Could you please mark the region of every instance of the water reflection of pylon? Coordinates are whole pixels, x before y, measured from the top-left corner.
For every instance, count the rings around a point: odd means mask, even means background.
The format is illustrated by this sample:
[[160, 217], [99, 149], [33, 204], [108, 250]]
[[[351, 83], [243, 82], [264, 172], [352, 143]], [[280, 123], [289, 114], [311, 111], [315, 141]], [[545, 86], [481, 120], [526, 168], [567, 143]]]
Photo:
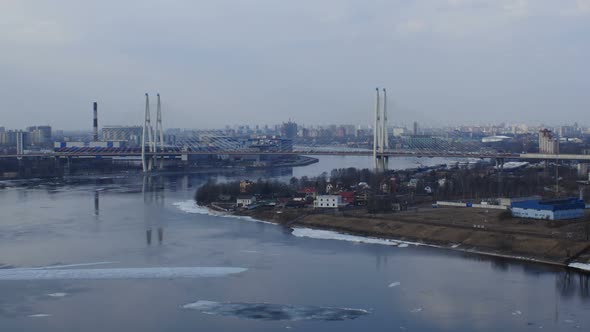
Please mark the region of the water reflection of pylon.
[[164, 178], [160, 176], [154, 177], [156, 176], [144, 175], [142, 181], [142, 192], [145, 203], [150, 203], [150, 205], [154, 205], [155, 202], [158, 206], [163, 206], [165, 197], [164, 192]]
[[94, 214], [97, 218], [99, 215], [99, 191], [97, 190], [95, 190], [94, 197]]
[[157, 227], [158, 244], [163, 244], [164, 230], [160, 216], [160, 212], [164, 207], [164, 178], [161, 176], [157, 176], [143, 175], [142, 191], [144, 200], [144, 212], [145, 210], [144, 218], [146, 229], [146, 242], [149, 247], [152, 242], [153, 227]]
[[[157, 230], [158, 240], [158, 244], [162, 246], [164, 234], [164, 230], [162, 227], [158, 227]], [[146, 242], [148, 246], [150, 246], [152, 241], [152, 228], [148, 228], [146, 231]]]

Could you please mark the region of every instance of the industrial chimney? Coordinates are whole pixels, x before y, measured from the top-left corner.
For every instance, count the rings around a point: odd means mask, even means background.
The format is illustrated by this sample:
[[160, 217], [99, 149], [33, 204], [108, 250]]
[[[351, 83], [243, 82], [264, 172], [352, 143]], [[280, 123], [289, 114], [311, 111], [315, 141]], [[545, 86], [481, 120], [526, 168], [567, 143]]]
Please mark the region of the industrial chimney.
[[98, 141], [98, 126], [97, 107], [97, 102], [94, 102], [93, 105], [93, 139], [94, 141]]

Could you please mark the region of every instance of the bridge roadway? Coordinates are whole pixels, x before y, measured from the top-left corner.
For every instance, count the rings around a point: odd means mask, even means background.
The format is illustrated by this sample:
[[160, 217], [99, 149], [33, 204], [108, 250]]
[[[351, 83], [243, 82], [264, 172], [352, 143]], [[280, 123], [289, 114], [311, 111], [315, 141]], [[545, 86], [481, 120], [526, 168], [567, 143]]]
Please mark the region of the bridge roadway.
[[[440, 151], [419, 151], [397, 150], [390, 150], [383, 153], [378, 153], [378, 156], [397, 157], [420, 157], [431, 158], [435, 157], [456, 158], [479, 158], [523, 160], [553, 160], [576, 161], [586, 161], [590, 162], [590, 155], [562, 154], [538, 154], [530, 153], [524, 154], [502, 153], [495, 153]], [[340, 151], [321, 150], [323, 151], [308, 150], [294, 151], [267, 151], [263, 152], [255, 151], [188, 151], [184, 152], [178, 151], [147, 153], [148, 156], [179, 157], [186, 155], [311, 155], [326, 156], [330, 155], [343, 156], [372, 156], [372, 150]], [[126, 152], [110, 151], [61, 152], [24, 154], [22, 155], [10, 154], [0, 155], [0, 158], [35, 157], [55, 158], [80, 157], [84, 158], [93, 157], [141, 157], [139, 150]]]

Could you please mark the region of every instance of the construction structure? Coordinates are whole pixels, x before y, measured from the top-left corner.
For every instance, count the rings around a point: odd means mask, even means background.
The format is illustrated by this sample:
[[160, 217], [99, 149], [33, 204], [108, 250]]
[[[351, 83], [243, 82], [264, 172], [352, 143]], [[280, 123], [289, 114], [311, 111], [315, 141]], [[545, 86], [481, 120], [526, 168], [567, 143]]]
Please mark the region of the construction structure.
[[156, 162], [159, 161], [158, 166], [159, 170], [163, 168], [163, 155], [161, 155], [158, 161], [158, 152], [164, 152], [164, 138], [162, 122], [160, 93], [157, 94], [157, 110], [155, 131], [151, 124], [149, 97], [148, 93], [146, 93], [144, 122], [143, 124], [141, 142], [141, 155], [143, 172], [148, 172], [152, 171]]
[[93, 105], [93, 141], [96, 142], [99, 140], [98, 133], [98, 121], [97, 106], [97, 102], [94, 102]]
[[384, 154], [389, 148], [389, 137], [387, 123], [387, 98], [386, 89], [383, 89], [383, 101], [381, 104], [381, 98], [379, 88], [376, 88], [375, 118], [373, 142], [373, 151], [374, 167], [376, 171], [382, 171], [388, 169], [388, 157]]
[[539, 153], [544, 154], [552, 154], [556, 155], [559, 154], [559, 138], [555, 136], [551, 130], [545, 129], [539, 130]]

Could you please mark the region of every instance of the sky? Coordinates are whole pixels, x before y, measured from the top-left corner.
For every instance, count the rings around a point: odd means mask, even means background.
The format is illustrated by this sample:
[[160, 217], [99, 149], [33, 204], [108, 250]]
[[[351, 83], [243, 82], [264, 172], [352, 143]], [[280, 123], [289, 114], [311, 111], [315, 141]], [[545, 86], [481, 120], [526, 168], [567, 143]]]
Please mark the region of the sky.
[[266, 0], [157, 0], [1, 0], [0, 8], [0, 126], [19, 129], [29, 125], [49, 124], [58, 129], [91, 129], [92, 101], [99, 101], [99, 125], [141, 125], [143, 118], [145, 92], [150, 93], [152, 104], [158, 91], [162, 96], [164, 128], [218, 128], [227, 125], [280, 123], [290, 119], [302, 124], [371, 124], [373, 116], [375, 86], [388, 89], [390, 123], [404, 125], [417, 121], [424, 126], [497, 123], [560, 124], [578, 123], [589, 124], [590, 102], [590, 0], [306, 0], [288, 1]]

